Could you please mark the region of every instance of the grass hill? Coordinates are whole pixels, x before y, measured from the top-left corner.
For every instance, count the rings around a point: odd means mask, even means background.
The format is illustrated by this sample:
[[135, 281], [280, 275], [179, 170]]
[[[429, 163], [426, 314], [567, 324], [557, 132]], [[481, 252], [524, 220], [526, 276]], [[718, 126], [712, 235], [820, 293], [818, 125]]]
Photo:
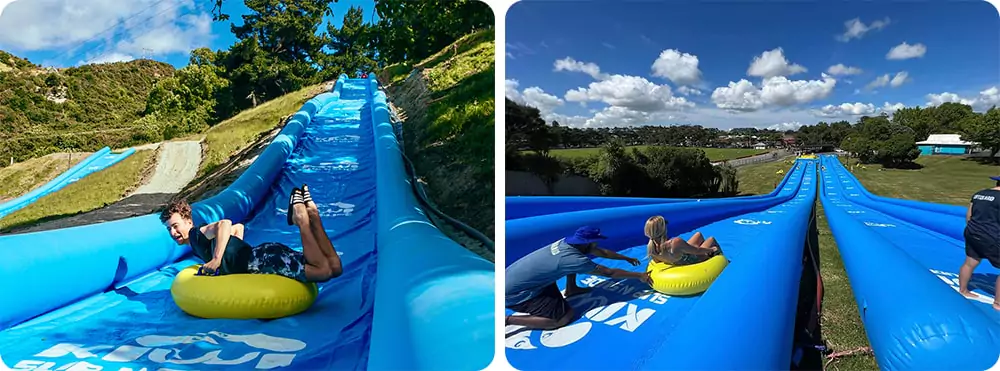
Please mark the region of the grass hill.
[[[494, 30], [490, 29], [469, 34], [417, 64], [388, 66], [378, 76], [385, 85], [392, 104], [401, 117], [403, 137], [406, 154], [414, 163], [418, 175], [425, 184], [429, 198], [442, 211], [494, 239], [495, 137], [495, 45]], [[492, 254], [470, 245], [476, 244], [460, 237], [457, 232], [445, 230], [450, 236], [485, 257], [492, 258]]]
[[146, 107], [146, 100], [157, 81], [174, 75], [175, 69], [169, 64], [148, 60], [89, 65], [62, 69], [44, 68], [0, 50], [0, 153], [6, 161], [0, 161], [0, 166], [8, 165], [11, 157], [17, 162], [65, 150], [93, 151], [106, 146], [118, 148], [159, 140], [148, 132], [153, 129], [139, 126], [138, 121]]

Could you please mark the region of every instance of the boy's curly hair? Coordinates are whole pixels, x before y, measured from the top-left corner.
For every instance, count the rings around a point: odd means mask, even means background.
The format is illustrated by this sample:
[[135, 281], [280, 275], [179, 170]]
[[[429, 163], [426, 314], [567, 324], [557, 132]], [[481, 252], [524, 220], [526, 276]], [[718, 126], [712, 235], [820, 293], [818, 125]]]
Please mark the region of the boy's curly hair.
[[184, 199], [172, 200], [161, 213], [159, 217], [161, 223], [165, 223], [171, 216], [172, 214], [176, 213], [180, 214], [182, 218], [188, 219], [192, 219], [191, 205]]

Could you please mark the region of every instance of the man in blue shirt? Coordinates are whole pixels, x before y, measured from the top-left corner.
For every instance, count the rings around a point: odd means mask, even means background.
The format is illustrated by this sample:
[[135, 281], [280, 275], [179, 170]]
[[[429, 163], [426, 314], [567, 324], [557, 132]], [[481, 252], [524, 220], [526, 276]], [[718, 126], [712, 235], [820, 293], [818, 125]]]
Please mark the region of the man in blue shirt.
[[633, 272], [601, 266], [592, 261], [587, 254], [610, 259], [629, 261], [635, 267], [640, 261], [597, 246], [597, 241], [605, 239], [598, 228], [586, 226], [578, 229], [574, 235], [560, 240], [526, 255], [509, 266], [506, 270], [505, 306], [509, 309], [529, 315], [507, 316], [506, 325], [519, 325], [528, 328], [549, 330], [564, 326], [569, 323], [573, 315], [573, 310], [558, 288], [556, 282], [565, 276], [567, 280], [566, 297], [590, 291], [576, 285], [576, 274], [590, 274], [616, 278], [631, 278], [640, 280], [648, 284], [651, 281], [647, 272]]
[[[1000, 176], [993, 176], [992, 180], [996, 181], [995, 187], [982, 190], [972, 196], [967, 213], [967, 226], [964, 232], [966, 244], [965, 250], [967, 257], [959, 272], [959, 292], [968, 297], [974, 297], [979, 296], [968, 289], [968, 284], [975, 269], [982, 259], [986, 259], [995, 267], [1000, 268]], [[1000, 310], [1000, 303], [996, 297], [992, 306], [996, 310]], [[1000, 277], [996, 284], [995, 292], [1000, 293]]]

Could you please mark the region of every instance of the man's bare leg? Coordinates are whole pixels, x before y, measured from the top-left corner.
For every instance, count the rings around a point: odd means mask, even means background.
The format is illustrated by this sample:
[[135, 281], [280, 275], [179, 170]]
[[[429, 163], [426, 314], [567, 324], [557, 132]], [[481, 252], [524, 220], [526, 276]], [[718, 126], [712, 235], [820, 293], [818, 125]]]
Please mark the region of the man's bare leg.
[[568, 297], [585, 293], [589, 292], [593, 289], [589, 288], [584, 288], [577, 285], [577, 278], [576, 274], [570, 274], [566, 276], [566, 282], [565, 297]]
[[505, 325], [518, 325], [533, 329], [550, 330], [556, 329], [564, 326], [569, 323], [574, 313], [572, 309], [569, 309], [563, 317], [559, 319], [553, 319], [540, 316], [525, 315], [523, 316], [506, 316]]
[[327, 260], [314, 236], [309, 224], [310, 219], [307, 213], [307, 209], [305, 205], [301, 203], [293, 204], [294, 214], [294, 222], [299, 228], [301, 241], [303, 246], [303, 252], [306, 261], [305, 272], [306, 277], [309, 281], [316, 282], [323, 282], [327, 281], [334, 275], [331, 268]]
[[[968, 284], [971, 279], [973, 272], [980, 262], [980, 259], [975, 259], [968, 256], [960, 269], [959, 276], [959, 292], [964, 296], [972, 298], [978, 297], [978, 294], [971, 292], [968, 288]], [[994, 308], [998, 305], [994, 302]]]
[[[309, 224], [315, 240], [316, 240], [330, 267], [334, 277], [340, 276], [343, 271], [341, 260], [334, 247], [322, 224], [321, 218], [316, 203], [311, 201], [305, 203], [307, 210], [307, 214], [309, 218]], [[303, 188], [308, 191], [308, 186]]]

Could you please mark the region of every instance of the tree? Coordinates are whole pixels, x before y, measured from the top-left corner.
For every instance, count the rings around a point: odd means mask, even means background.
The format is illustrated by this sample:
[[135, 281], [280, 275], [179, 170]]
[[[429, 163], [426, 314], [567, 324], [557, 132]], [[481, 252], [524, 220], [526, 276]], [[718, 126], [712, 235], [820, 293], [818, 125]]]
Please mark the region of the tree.
[[995, 106], [982, 115], [973, 115], [965, 117], [959, 124], [963, 132], [962, 140], [968, 141], [977, 142], [984, 148], [989, 148], [992, 159], [1000, 150], [1000, 111]]
[[338, 76], [341, 72], [352, 75], [360, 71], [374, 71], [377, 66], [375, 61], [374, 28], [364, 23], [362, 9], [352, 6], [344, 16], [342, 25], [339, 29], [330, 22], [327, 27], [328, 41], [327, 45], [333, 52], [331, 56], [324, 61], [323, 73], [327, 75], [326, 79]]

